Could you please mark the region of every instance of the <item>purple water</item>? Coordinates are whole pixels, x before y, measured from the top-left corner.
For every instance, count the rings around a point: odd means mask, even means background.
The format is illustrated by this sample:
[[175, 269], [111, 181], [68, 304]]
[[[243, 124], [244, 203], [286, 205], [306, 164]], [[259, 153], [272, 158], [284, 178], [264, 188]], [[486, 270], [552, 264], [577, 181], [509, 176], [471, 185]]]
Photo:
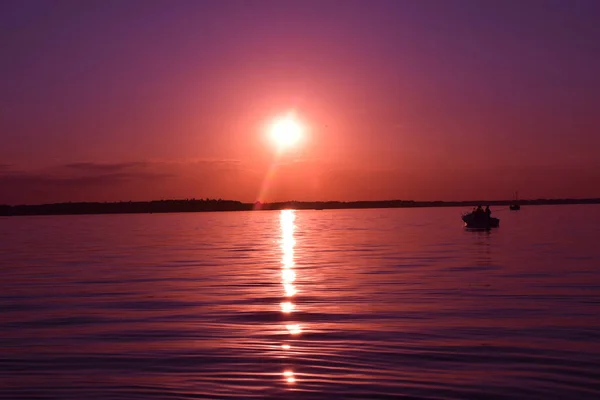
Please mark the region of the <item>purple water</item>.
[[42, 399], [353, 398], [499, 399], [503, 398], [600, 399], [600, 206], [528, 206], [515, 213], [499, 207], [493, 214], [501, 219], [500, 228], [489, 232], [465, 232], [458, 208], [304, 211], [0, 218], [0, 399]]

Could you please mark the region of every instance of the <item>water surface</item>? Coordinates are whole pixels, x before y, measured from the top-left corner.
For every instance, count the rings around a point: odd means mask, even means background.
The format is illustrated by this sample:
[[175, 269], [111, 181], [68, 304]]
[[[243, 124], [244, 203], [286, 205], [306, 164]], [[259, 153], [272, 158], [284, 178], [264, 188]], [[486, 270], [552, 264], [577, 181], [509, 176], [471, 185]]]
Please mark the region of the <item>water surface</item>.
[[505, 398], [600, 398], [600, 206], [529, 206], [516, 213], [497, 207], [501, 228], [488, 232], [467, 232], [461, 227], [460, 208], [258, 212], [30, 217], [0, 218], [0, 399], [37, 399], [358, 398], [500, 399]]

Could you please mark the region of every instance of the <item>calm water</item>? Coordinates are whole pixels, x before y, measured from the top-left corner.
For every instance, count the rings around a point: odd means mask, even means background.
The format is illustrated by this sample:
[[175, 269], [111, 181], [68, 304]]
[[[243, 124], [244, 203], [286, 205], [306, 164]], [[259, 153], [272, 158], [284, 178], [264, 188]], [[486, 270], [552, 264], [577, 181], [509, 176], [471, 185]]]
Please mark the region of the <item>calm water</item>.
[[47, 399], [336, 398], [540, 398], [600, 399], [600, 206], [560, 206], [556, 207], [524, 207], [520, 212], [498, 211], [502, 226], [489, 233], [466, 232], [461, 225], [459, 208], [92, 216], [0, 218], [0, 399]]

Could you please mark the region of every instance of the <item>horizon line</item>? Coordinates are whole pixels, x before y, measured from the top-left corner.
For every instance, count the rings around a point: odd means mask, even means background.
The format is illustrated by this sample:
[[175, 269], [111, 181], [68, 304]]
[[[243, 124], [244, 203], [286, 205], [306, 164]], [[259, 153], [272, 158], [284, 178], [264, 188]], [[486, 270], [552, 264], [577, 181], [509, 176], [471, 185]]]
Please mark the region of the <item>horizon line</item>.
[[104, 201], [69, 201], [42, 203], [0, 204], [0, 207], [28, 207], [76, 204], [134, 204], [164, 202], [220, 202], [235, 203], [243, 205], [277, 205], [294, 203], [299, 204], [332, 203], [346, 204], [357, 203], [382, 203], [399, 202], [424, 204], [435, 203], [450, 203], [454, 204], [465, 203], [479, 203], [483, 204], [490, 203], [552, 201], [600, 201], [600, 197], [548, 197], [509, 199], [491, 199], [486, 200], [482, 199], [460, 200], [424, 200], [402, 199], [359, 200], [283, 200], [263, 202], [259, 201], [250, 202], [232, 199], [212, 198], [182, 198], [143, 200], [126, 200]]

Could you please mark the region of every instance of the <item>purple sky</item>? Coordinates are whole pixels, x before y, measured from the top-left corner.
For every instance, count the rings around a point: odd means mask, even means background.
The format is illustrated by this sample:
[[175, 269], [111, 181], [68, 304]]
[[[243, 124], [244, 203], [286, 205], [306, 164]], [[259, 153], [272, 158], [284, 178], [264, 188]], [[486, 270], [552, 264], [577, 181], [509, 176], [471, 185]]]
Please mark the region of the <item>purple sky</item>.
[[[163, 198], [218, 197], [245, 200], [331, 200], [384, 199], [447, 200], [509, 198], [517, 188], [524, 197], [600, 197], [600, 1], [444, 1], [358, 0], [72, 1], [19, 1], [0, 2], [0, 203], [32, 203], [62, 201], [142, 200]], [[272, 146], [264, 141], [263, 123], [293, 108], [311, 132], [301, 147], [274, 162]]]

